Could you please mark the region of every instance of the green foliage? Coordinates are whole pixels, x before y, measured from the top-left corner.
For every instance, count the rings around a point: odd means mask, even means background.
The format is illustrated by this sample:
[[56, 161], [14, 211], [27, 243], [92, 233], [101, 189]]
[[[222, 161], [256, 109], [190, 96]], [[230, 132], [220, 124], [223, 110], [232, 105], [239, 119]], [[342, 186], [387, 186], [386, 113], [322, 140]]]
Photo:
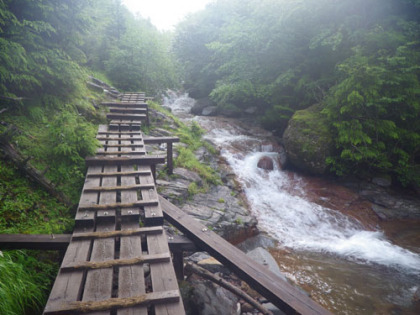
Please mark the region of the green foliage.
[[36, 187], [28, 181], [25, 177], [21, 176], [12, 164], [4, 162], [0, 162], [0, 195], [2, 196], [0, 202], [0, 233], [12, 234], [21, 233], [44, 234], [69, 232], [72, 228], [73, 222], [69, 209], [58, 202], [44, 191]]
[[147, 20], [140, 17], [134, 17], [120, 1], [108, 0], [104, 1], [93, 1], [87, 10], [92, 18], [100, 22], [94, 24], [87, 32], [86, 40], [81, 46], [86, 53], [88, 61], [88, 65], [97, 71], [103, 71], [117, 88], [128, 91], [137, 91], [141, 90], [151, 94], [159, 93], [165, 89], [177, 86], [176, 66], [169, 51], [171, 36], [160, 32]]
[[184, 148], [180, 147], [179, 150], [179, 154], [175, 161], [176, 167], [183, 167], [198, 173], [201, 178], [207, 182], [213, 184], [218, 185], [220, 182], [220, 178], [214, 170], [208, 166], [200, 163], [192, 151], [188, 148]]
[[33, 257], [26, 255], [23, 251], [11, 252], [0, 252], [0, 308], [3, 315], [32, 314], [36, 314], [41, 312], [47, 296], [48, 288], [45, 277], [45, 264], [41, 264]]
[[419, 153], [418, 148], [420, 144], [420, 129], [417, 123], [420, 116], [420, 104], [419, 100], [420, 90], [419, 72], [420, 53], [414, 51], [412, 42], [409, 34], [386, 32], [392, 39], [382, 40], [384, 30], [378, 30], [367, 34], [367, 45], [363, 47], [355, 47], [353, 56], [341, 63], [338, 68], [343, 74], [343, 80], [332, 89], [327, 101], [324, 111], [337, 135], [336, 144], [338, 151], [338, 155], [330, 158], [329, 162], [337, 173], [354, 173], [361, 169], [369, 169], [374, 172], [393, 173], [402, 184], [420, 183], [420, 174], [416, 165], [416, 157]]
[[180, 24], [175, 35], [174, 50], [185, 68], [185, 88], [201, 97], [210, 95], [219, 107], [238, 114], [248, 107], [256, 105], [263, 125], [281, 136], [294, 112], [318, 104], [325, 106], [324, 114], [328, 117], [327, 126], [336, 141], [337, 155], [327, 159], [335, 172], [341, 174], [362, 170], [367, 173], [384, 172], [393, 173], [402, 184], [419, 182], [418, 168], [420, 157], [418, 138], [419, 102], [419, 59], [420, 9], [418, 1], [404, 0], [351, 0], [335, 1], [329, 0], [285, 1], [265, 0], [222, 0], [213, 3], [204, 10], [190, 17]]
[[199, 193], [202, 193], [206, 191], [205, 187], [199, 187], [196, 182], [193, 182], [189, 184], [188, 189], [188, 195], [190, 198]]

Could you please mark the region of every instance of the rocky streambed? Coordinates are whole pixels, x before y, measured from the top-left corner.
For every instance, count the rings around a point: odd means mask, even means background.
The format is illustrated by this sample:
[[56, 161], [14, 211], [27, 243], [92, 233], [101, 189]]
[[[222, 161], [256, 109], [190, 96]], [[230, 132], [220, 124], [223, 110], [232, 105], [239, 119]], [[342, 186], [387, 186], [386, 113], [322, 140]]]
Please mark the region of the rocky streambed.
[[[197, 158], [210, 164], [222, 174], [223, 185], [211, 188], [206, 194], [197, 194], [188, 199], [188, 188], [192, 181], [200, 185], [200, 178], [186, 170], [176, 169], [174, 178], [161, 178], [162, 193], [186, 211], [234, 243], [249, 238], [240, 246], [246, 252], [256, 250], [262, 262], [266, 264], [268, 251], [276, 259], [277, 265], [290, 282], [297, 284], [306, 290], [311, 297], [337, 314], [417, 314], [419, 310], [418, 300], [420, 277], [419, 243], [420, 225], [418, 220], [420, 208], [418, 196], [394, 191], [384, 179], [378, 178], [369, 182], [351, 181], [341, 182], [323, 177], [306, 176], [282, 169], [283, 157], [270, 133], [259, 129], [249, 120], [241, 121], [223, 117], [195, 117], [187, 113], [192, 100], [182, 95], [168, 103], [175, 114], [185, 121], [194, 120], [208, 131], [205, 137], [218, 148], [221, 156], [212, 156], [203, 148], [196, 152]], [[212, 314], [215, 310], [205, 313], [203, 305], [217, 303], [206, 297], [209, 293], [196, 289], [213, 286], [193, 286], [194, 300], [211, 302], [200, 302], [202, 314]], [[216, 262], [209, 258], [203, 258], [201, 263], [211, 269]], [[272, 161], [264, 166], [272, 171], [261, 170], [257, 165], [266, 158]], [[233, 307], [225, 314], [238, 314], [238, 309]], [[255, 237], [258, 229], [263, 232]]]

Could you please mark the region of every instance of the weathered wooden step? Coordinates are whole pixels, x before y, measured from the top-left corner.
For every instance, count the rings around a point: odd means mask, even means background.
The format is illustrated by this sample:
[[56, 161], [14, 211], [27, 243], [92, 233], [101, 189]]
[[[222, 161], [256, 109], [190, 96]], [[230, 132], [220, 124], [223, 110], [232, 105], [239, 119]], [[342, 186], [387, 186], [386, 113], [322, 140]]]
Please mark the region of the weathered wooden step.
[[141, 148], [145, 146], [142, 144], [103, 144], [102, 143], [103, 147], [112, 148]]
[[139, 131], [98, 131], [98, 135], [124, 135], [124, 136], [128, 135], [132, 135], [141, 136], [141, 132]]
[[120, 230], [107, 232], [92, 232], [74, 233], [72, 239], [94, 239], [103, 238], [118, 237], [131, 236], [147, 234], [163, 234], [163, 226], [154, 226], [152, 227], [145, 227], [133, 229], [124, 230]]
[[143, 137], [135, 136], [134, 135], [131, 137], [111, 137], [101, 136], [97, 136], [96, 139], [102, 141], [142, 141], [143, 139]]
[[161, 164], [165, 163], [165, 157], [160, 156], [146, 155], [148, 156], [134, 157], [101, 157], [97, 156], [91, 157], [87, 157], [85, 160], [87, 166], [115, 165], [148, 165]]
[[97, 173], [93, 173], [87, 174], [87, 177], [98, 177], [117, 176], [131, 176], [146, 175], [150, 175], [153, 173], [150, 171], [127, 171], [125, 172], [111, 172]]
[[145, 109], [141, 108], [129, 108], [131, 109], [123, 108], [117, 108], [111, 107], [113, 108], [109, 108], [110, 112], [113, 113], [131, 114], [147, 114], [147, 110], [148, 111], [145, 107]]
[[129, 259], [117, 259], [98, 262], [84, 261], [86, 262], [76, 262], [61, 266], [61, 271], [70, 271], [81, 270], [102, 269], [107, 268], [127, 266], [146, 263], [153, 263], [170, 262], [170, 256], [169, 252], [164, 254], [146, 255], [141, 256]]
[[112, 191], [118, 191], [129, 190], [148, 189], [154, 189], [155, 187], [154, 183], [146, 184], [141, 184], [122, 186], [111, 186], [101, 187], [103, 186], [86, 188], [85, 187], [84, 192], [93, 192]]
[[83, 205], [79, 205], [79, 211], [89, 211], [106, 210], [110, 210], [128, 208], [132, 208], [148, 206], [155, 206], [159, 204], [158, 200], [141, 200], [137, 201], [128, 203], [119, 203], [101, 204]]
[[113, 152], [103, 151], [97, 151], [96, 154], [99, 155], [144, 155], [147, 153], [144, 151], [117, 151]]
[[139, 296], [126, 298], [113, 298], [105, 300], [95, 301], [78, 301], [63, 303], [54, 309], [46, 309], [44, 313], [46, 315], [62, 315], [87, 313], [105, 311], [114, 311], [119, 309], [130, 308], [142, 305], [148, 306], [149, 305], [155, 305], [178, 302], [180, 299], [180, 295], [179, 290], [169, 290], [171, 291], [153, 292]]
[[179, 142], [180, 141], [179, 137], [143, 137], [143, 140], [145, 144], [155, 144], [166, 143], [170, 143]]
[[133, 123], [133, 122], [126, 121], [128, 122], [126, 123], [120, 120], [112, 120], [109, 125], [109, 130], [131, 131], [140, 131], [141, 127], [141, 124], [137, 122]]
[[107, 116], [108, 119], [115, 119], [126, 120], [139, 121], [143, 121], [147, 119], [147, 115], [145, 114], [128, 114], [112, 113], [108, 113]]
[[105, 103], [101, 103], [101, 105], [112, 107], [132, 108], [141, 108], [145, 109], [148, 108], [148, 104], [143, 102], [128, 103], [126, 102], [103, 102]]

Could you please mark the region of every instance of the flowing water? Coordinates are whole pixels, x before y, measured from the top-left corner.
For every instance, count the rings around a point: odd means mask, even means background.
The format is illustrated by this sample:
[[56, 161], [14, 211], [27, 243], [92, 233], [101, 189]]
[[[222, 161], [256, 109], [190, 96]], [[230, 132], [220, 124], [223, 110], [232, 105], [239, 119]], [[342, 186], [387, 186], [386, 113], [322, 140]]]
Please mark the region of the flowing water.
[[[220, 149], [221, 155], [227, 161], [242, 185], [249, 202], [253, 214], [257, 217], [259, 229], [266, 232], [278, 242], [278, 247], [270, 250], [282, 270], [290, 280], [304, 288], [313, 298], [336, 314], [420, 314], [419, 302], [414, 303], [414, 296], [419, 293], [420, 281], [420, 246], [415, 241], [419, 239], [420, 231], [418, 224], [400, 226], [408, 235], [401, 244], [406, 248], [396, 245], [379, 230], [369, 229], [357, 219], [357, 215], [349, 215], [336, 209], [341, 207], [328, 207], [329, 198], [319, 194], [314, 196], [309, 193], [311, 180], [295, 173], [281, 170], [275, 162], [273, 171], [268, 172], [257, 167], [258, 160], [265, 155], [276, 160], [278, 153], [272, 152], [261, 152], [272, 148], [273, 144], [268, 143], [270, 136], [268, 132], [233, 119], [218, 117], [193, 117], [187, 114], [194, 101], [186, 95], [174, 95], [165, 99], [165, 105], [169, 106], [176, 115], [186, 120], [194, 119], [209, 132], [204, 136]], [[357, 206], [362, 204], [355, 203], [349, 213], [359, 213]], [[318, 189], [323, 190], [318, 182]]]

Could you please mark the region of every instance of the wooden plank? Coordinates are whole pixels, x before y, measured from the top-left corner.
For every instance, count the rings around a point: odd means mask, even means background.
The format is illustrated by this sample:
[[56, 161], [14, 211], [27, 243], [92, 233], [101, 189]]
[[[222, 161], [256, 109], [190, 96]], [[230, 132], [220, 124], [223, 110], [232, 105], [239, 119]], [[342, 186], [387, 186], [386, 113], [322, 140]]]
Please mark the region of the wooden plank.
[[[163, 225], [163, 213], [161, 208], [159, 204], [154, 205], [146, 206], [144, 208], [145, 218], [145, 222], [146, 226]], [[151, 189], [147, 190], [141, 190], [142, 201], [147, 201], [158, 200], [158, 197], [156, 189]], [[152, 175], [139, 175], [140, 184], [154, 184], [154, 179]], [[146, 166], [138, 166], [138, 169], [145, 171], [150, 169], [150, 166]]]
[[206, 251], [238, 275], [241, 279], [245, 281], [258, 292], [282, 310], [288, 314], [332, 314], [316, 303], [296, 288], [265, 267], [248, 258], [243, 252], [238, 249], [185, 213], [180, 209], [159, 195], [160, 203], [164, 212], [165, 219], [176, 227], [201, 248]]
[[100, 157], [96, 156], [92, 157], [87, 157], [85, 160], [87, 166], [111, 165], [136, 165], [136, 164], [140, 165], [163, 164], [166, 158], [158, 155], [146, 155], [148, 156], [130, 157], [115, 157], [111, 158], [107, 157]]
[[147, 108], [126, 108], [122, 107], [114, 108], [116, 107], [113, 107], [109, 108], [110, 112], [113, 113], [132, 114], [146, 114], [147, 112]]
[[95, 269], [101, 269], [115, 267], [120, 267], [129, 266], [146, 263], [155, 263], [166, 262], [170, 261], [170, 257], [169, 253], [165, 253], [166, 254], [145, 255], [128, 259], [116, 259], [97, 262], [93, 261], [76, 262], [66, 265], [61, 266], [61, 270], [63, 271], [85, 270], [86, 269], [90, 270]]
[[[150, 271], [152, 282], [152, 286], [153, 292], [159, 292], [171, 290], [179, 290], [176, 276], [173, 265], [170, 261], [169, 263], [158, 263], [150, 264]], [[155, 236], [149, 235], [147, 239], [149, 254], [159, 254], [169, 252], [166, 236], [164, 235]], [[167, 303], [155, 306], [155, 315], [180, 315], [185, 313], [182, 300], [175, 303]]]
[[155, 292], [129, 298], [112, 298], [105, 300], [100, 300], [93, 302], [77, 302], [64, 304], [55, 312], [50, 314], [57, 315], [79, 314], [86, 313], [91, 314], [101, 312], [105, 312], [109, 313], [114, 310], [118, 310], [129, 307], [138, 306], [147, 306], [153, 304], [176, 302], [180, 300], [180, 296], [179, 291], [175, 290], [170, 291], [160, 292], [155, 293]]
[[136, 135], [140, 136], [141, 134], [141, 132], [139, 131], [101, 131], [96, 134], [101, 135]]
[[[111, 267], [100, 269], [87, 271], [86, 280], [83, 294], [82, 301], [97, 301], [110, 299], [112, 297], [113, 275], [113, 268]], [[93, 241], [92, 252], [90, 260], [92, 262], [102, 262], [112, 260], [115, 258], [115, 238], [105, 238], [103, 239], [96, 239]], [[115, 216], [113, 216], [114, 212], [108, 213], [98, 211], [96, 222], [96, 232], [103, 232], [114, 231], [116, 226]], [[101, 192], [99, 196], [99, 206], [105, 206], [115, 204], [117, 201], [117, 196], [116, 192]], [[117, 186], [117, 177], [106, 177], [102, 179], [101, 186]], [[118, 170], [117, 166], [104, 166], [104, 172], [114, 172]], [[91, 314], [100, 315], [110, 315], [110, 311], [99, 311]], [[79, 205], [79, 210], [81, 209], [85, 210], [87, 206], [83, 207]], [[110, 150], [117, 150], [114, 148], [110, 148]], [[62, 264], [66, 266], [71, 264]], [[99, 184], [94, 187], [100, 186]], [[108, 219], [104, 218], [105, 215]]]
[[102, 144], [104, 148], [116, 147], [119, 148], [139, 148], [145, 146], [142, 144], [116, 144], [112, 145], [106, 144]]
[[71, 236], [70, 234], [8, 234], [0, 234], [0, 249], [4, 250], [7, 249], [21, 249], [44, 250], [65, 250], [70, 242]]
[[[91, 237], [87, 235], [98, 235], [96, 231], [91, 233], [63, 234], [54, 235], [55, 239], [51, 239], [51, 234], [0, 234], [0, 249], [7, 250], [23, 249], [40, 250], [65, 250], [69, 244], [71, 239], [83, 238], [87, 239], [96, 237], [95, 236]], [[190, 241], [187, 237], [180, 235], [175, 235], [173, 236], [168, 236], [168, 243], [170, 251], [185, 252], [195, 252], [199, 250], [192, 241]], [[154, 226], [150, 227], [146, 227], [138, 229], [140, 234], [153, 233], [158, 233], [163, 229], [159, 226]], [[120, 236], [124, 236], [124, 231], [116, 231], [115, 233], [121, 232]], [[137, 221], [135, 223], [138, 227]], [[141, 231], [146, 230], [145, 233]], [[133, 212], [136, 210], [130, 210]]]
[[178, 142], [180, 141], [179, 137], [143, 137], [143, 140], [145, 144], [154, 144], [169, 143]]
[[[145, 152], [131, 151], [115, 151], [117, 152], [101, 151], [104, 149], [98, 149], [96, 153], [96, 154], [100, 156], [105, 155], [115, 155], [113, 156], [120, 155], [133, 155], [137, 156], [141, 155], [145, 155]], [[109, 148], [118, 148], [114, 146]]]
[[[118, 298], [124, 298], [139, 295], [146, 293], [144, 274], [143, 266], [136, 265], [119, 268], [118, 287]], [[135, 257], [142, 252], [141, 238], [132, 236], [128, 237], [122, 237], [120, 243], [120, 258], [127, 259]], [[136, 180], [135, 176], [130, 175], [134, 168], [133, 166], [121, 166], [121, 172], [128, 174], [127, 176], [121, 176], [121, 185], [136, 185]], [[128, 230], [138, 228], [139, 224], [139, 215], [133, 218], [124, 218], [124, 215], [122, 211], [121, 230]], [[136, 314], [141, 315], [148, 315], [147, 307], [141, 306], [136, 306], [122, 310], [118, 310], [118, 315], [132, 315]], [[129, 191], [121, 191], [121, 200], [129, 203], [137, 201], [137, 192]], [[134, 211], [137, 209], [129, 208], [130, 211]]]
[[[44, 314], [48, 314], [60, 307], [62, 303], [71, 302], [79, 300], [81, 294], [83, 289], [84, 271], [76, 271], [69, 273], [59, 273], [55, 281], [45, 308]], [[62, 264], [66, 264], [89, 259], [91, 240], [78, 240], [70, 243], [63, 260]], [[96, 204], [98, 193], [82, 193], [80, 200], [80, 203], [89, 204]], [[100, 182], [100, 178], [87, 178], [84, 185], [84, 189], [93, 186], [98, 186]], [[74, 233], [93, 231], [93, 225], [84, 226], [84, 227], [76, 225]], [[87, 171], [89, 173], [97, 173], [101, 171], [101, 167], [89, 167]]]
[[123, 130], [132, 131], [139, 130], [141, 129], [141, 125], [139, 122], [133, 123], [131, 121], [127, 121], [127, 123], [121, 120], [112, 120], [109, 125], [110, 130]]
[[132, 108], [142, 108], [144, 109], [148, 107], [148, 104], [143, 102], [135, 102], [131, 103], [123, 102], [104, 102], [100, 105], [113, 107]]
[[[126, 140], [130, 141], [143, 140], [142, 137], [137, 136], [127, 137], [116, 137], [118, 136], [111, 137], [97, 136], [96, 139], [102, 141], [121, 141]], [[118, 144], [119, 143], [115, 143], [114, 145]]]
[[[97, 177], [116, 176], [129, 176], [146, 175], [151, 174], [151, 171], [149, 170], [145, 170], [147, 171], [136, 171], [118, 172], [99, 173], [95, 173], [87, 174], [87, 177]], [[132, 169], [131, 167], [130, 169]]]
[[113, 113], [109, 113], [105, 116], [107, 116], [107, 119], [117, 119], [126, 120], [141, 121], [145, 120], [147, 117], [147, 115], [145, 114], [127, 114]]
[[94, 232], [78, 233], [74, 235], [73, 234], [73, 239], [88, 238], [104, 238], [115, 237], [132, 236], [146, 234], [161, 234], [163, 230], [163, 228], [159, 226], [155, 226], [157, 227], [152, 227], [134, 228], [130, 229], [105, 232]]
[[[127, 208], [132, 208], [148, 206], [154, 206], [158, 204], [159, 203], [157, 199], [155, 200], [139, 200], [134, 202], [128, 203], [106, 203], [108, 204], [103, 203], [95, 205], [96, 204], [89, 205], [85, 205], [79, 206], [79, 210], [86, 211], [111, 210]], [[104, 192], [100, 195], [107, 193], [108, 192]], [[104, 180], [108, 179], [109, 178], [104, 178]]]
[[156, 186], [152, 183], [153, 184], [137, 184], [124, 186], [104, 187], [102, 186], [87, 188], [87, 191], [115, 191], [130, 190], [149, 189], [154, 189], [155, 187]]

